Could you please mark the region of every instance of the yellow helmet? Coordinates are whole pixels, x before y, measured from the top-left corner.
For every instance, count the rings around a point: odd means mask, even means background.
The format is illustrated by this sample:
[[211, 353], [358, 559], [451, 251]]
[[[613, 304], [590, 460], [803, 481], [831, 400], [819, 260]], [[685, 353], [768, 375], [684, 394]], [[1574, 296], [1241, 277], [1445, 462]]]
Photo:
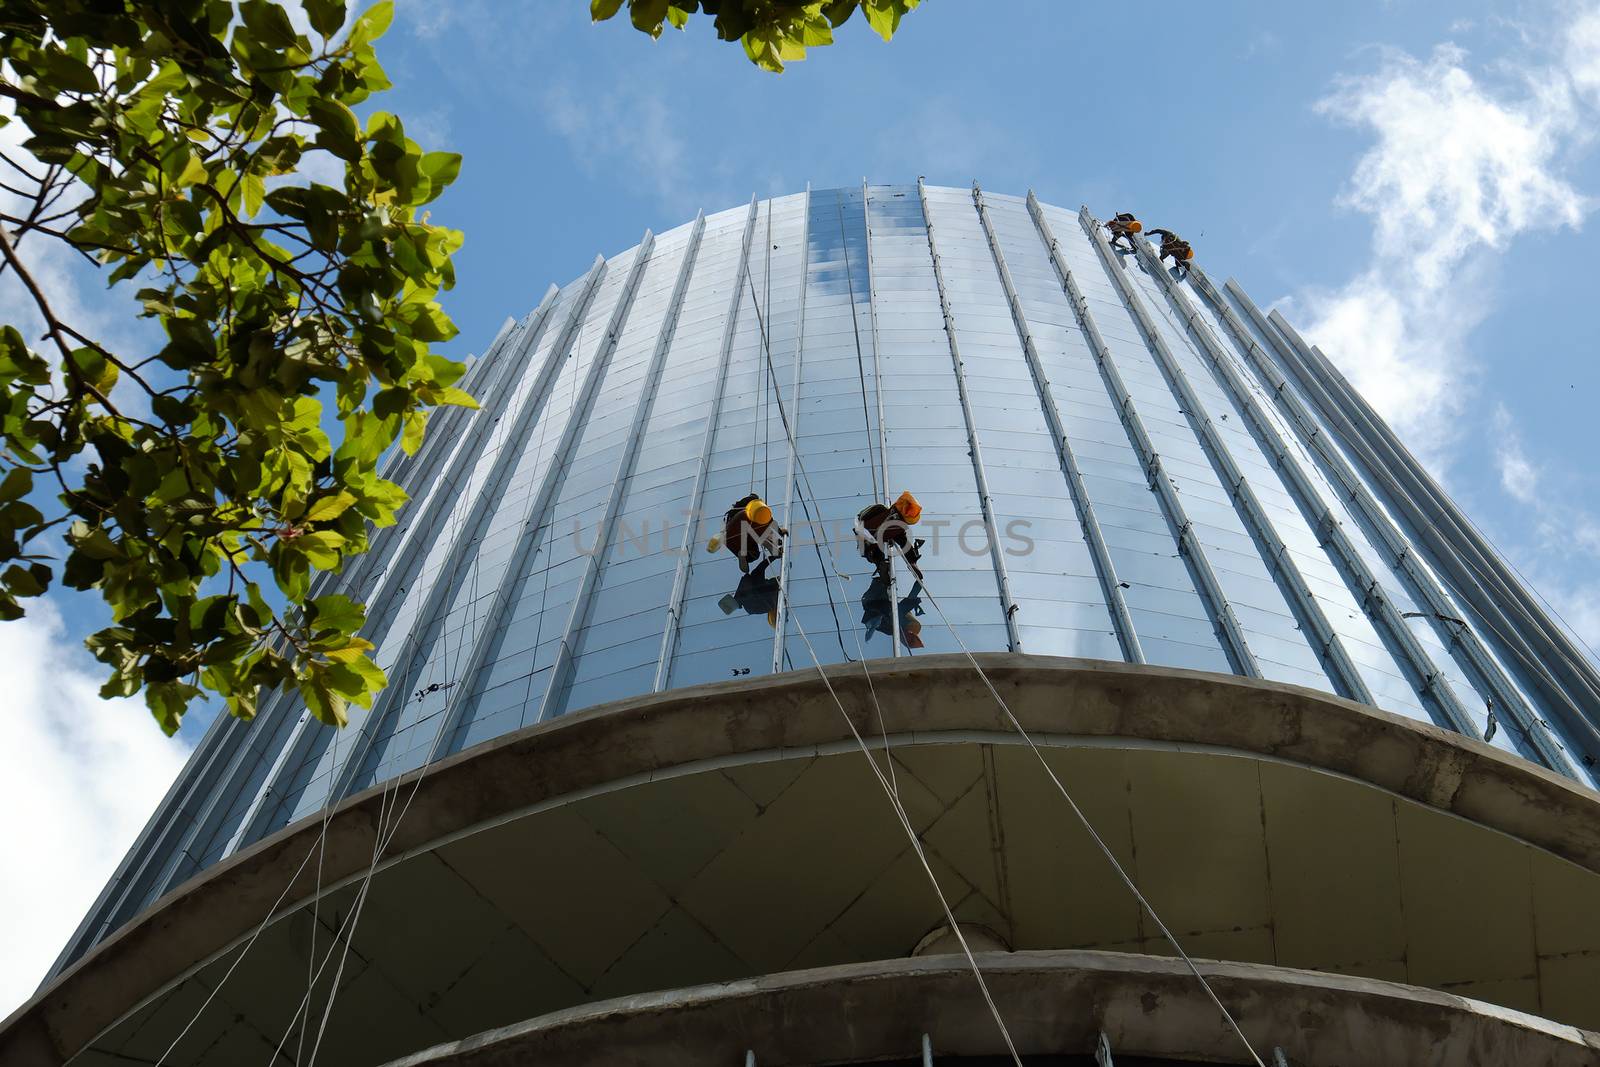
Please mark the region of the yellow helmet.
[[746, 517], [749, 521], [758, 526], [764, 526], [772, 521], [772, 512], [769, 506], [759, 499], [748, 502], [744, 509]]

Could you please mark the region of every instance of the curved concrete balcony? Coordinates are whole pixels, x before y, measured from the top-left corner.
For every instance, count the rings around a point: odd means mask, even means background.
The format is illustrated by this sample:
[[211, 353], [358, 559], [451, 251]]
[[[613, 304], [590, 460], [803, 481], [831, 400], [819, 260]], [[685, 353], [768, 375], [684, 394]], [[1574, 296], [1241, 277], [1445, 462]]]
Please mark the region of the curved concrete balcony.
[[[857, 965], [960, 983], [950, 957], [903, 960], [940, 919], [939, 906], [822, 680], [814, 670], [684, 689], [604, 706], [489, 741], [343, 803], [326, 819], [303, 819], [177, 888], [69, 969], [0, 1028], [0, 1063], [92, 1065], [156, 1061], [221, 984], [166, 1063], [270, 1062], [286, 1034], [292, 1050], [310, 972], [313, 1036], [339, 973], [319, 1061], [371, 1065], [494, 1029], [620, 997], [721, 982], [752, 991], [778, 972]], [[1582, 1050], [1599, 1018], [1600, 795], [1482, 743], [1314, 691], [1233, 676], [1092, 661], [985, 653], [979, 659], [1054, 768], [1192, 955], [1250, 967], [1212, 969], [1252, 1038], [1302, 1056], [1251, 982], [1294, 986], [1293, 998], [1325, 997], [1330, 1020], [1365, 995], [1424, 1005], [1409, 1019], [1425, 1034], [1442, 1018]], [[1020, 976], [1041, 967], [1065, 985], [1036, 1029], [1040, 1042], [1108, 1023], [1074, 973], [1122, 969], [1118, 982], [1160, 986], [1152, 1033], [1180, 1024], [1202, 1038], [1221, 1023], [1196, 1014], [1158, 935], [1105, 863], [963, 656], [931, 656], [870, 663], [901, 796], [959, 919], [995, 930], [1019, 952], [988, 957], [1003, 1008], [1021, 1020], [1038, 1014]], [[879, 756], [884, 744], [859, 663], [827, 668], [835, 691]], [[1148, 1054], [1213, 1056], [1202, 1044]], [[749, 1037], [727, 1032], [727, 1049], [740, 1055]]]

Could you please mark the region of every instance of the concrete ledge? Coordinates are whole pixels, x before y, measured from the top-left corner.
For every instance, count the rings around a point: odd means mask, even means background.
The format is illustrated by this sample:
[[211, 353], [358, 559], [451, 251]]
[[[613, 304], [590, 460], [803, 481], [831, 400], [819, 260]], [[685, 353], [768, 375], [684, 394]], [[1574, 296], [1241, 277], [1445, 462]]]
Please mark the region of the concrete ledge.
[[[1127, 664], [993, 653], [978, 658], [1029, 731], [1052, 735], [1056, 740], [1218, 746], [1340, 774], [1500, 831], [1600, 873], [1600, 795], [1479, 742], [1312, 690], [1231, 676]], [[438, 762], [426, 773], [387, 855], [400, 855], [562, 797], [707, 761], [838, 744], [850, 736], [815, 670], [690, 688], [613, 703], [513, 733]], [[60, 1064], [149, 995], [253, 931], [316, 843], [322, 818], [315, 816], [292, 825], [180, 886], [73, 966], [0, 1027], [0, 1063]], [[1007, 724], [969, 663], [962, 656], [927, 656], [870, 665], [889, 732], [930, 742], [971, 731], [1008, 732]], [[370, 864], [382, 790], [376, 786], [340, 805], [329, 820], [323, 886], [356, 877]], [[829, 668], [833, 684], [863, 734], [878, 732], [860, 664]], [[315, 892], [315, 865], [308, 865], [283, 900], [287, 912]], [[407, 790], [416, 773], [399, 780]]]
[[[635, 996], [558, 1012], [395, 1060], [387, 1067], [505, 1067], [533, 1063], [546, 1067], [605, 1063], [613, 1067], [689, 1067], [736, 1063], [748, 1048], [762, 1067], [913, 1058], [926, 1032], [940, 1056], [1004, 1055], [1005, 1048], [964, 957], [947, 955], [785, 973], [752, 980]], [[1427, 1064], [1593, 1065], [1600, 1056], [1600, 1035], [1449, 994], [1374, 980], [1248, 964], [1202, 963], [1200, 968], [1263, 1058], [1281, 1046], [1295, 1062], [1393, 1067]], [[980, 953], [978, 960], [1015, 1044], [1023, 1054], [1089, 1053], [1103, 1028], [1115, 1053], [1207, 1062], [1247, 1063], [1249, 1057], [1189, 971], [1175, 958], [1102, 952]]]

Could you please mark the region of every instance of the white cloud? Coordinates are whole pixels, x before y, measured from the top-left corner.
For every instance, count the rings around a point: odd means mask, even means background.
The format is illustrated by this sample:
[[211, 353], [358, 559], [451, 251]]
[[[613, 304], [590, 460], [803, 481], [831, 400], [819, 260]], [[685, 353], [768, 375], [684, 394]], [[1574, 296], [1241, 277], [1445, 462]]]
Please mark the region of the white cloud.
[[[1451, 419], [1462, 410], [1472, 375], [1465, 341], [1492, 305], [1489, 252], [1502, 250], [1513, 238], [1528, 231], [1580, 227], [1593, 204], [1565, 179], [1564, 164], [1591, 135], [1583, 88], [1590, 80], [1600, 90], [1600, 11], [1599, 7], [1578, 18], [1560, 56], [1517, 65], [1501, 64], [1492, 83], [1468, 70], [1468, 55], [1452, 45], [1441, 46], [1425, 61], [1401, 52], [1386, 52], [1376, 73], [1342, 80], [1317, 109], [1333, 121], [1370, 131], [1377, 140], [1358, 162], [1340, 202], [1371, 217], [1373, 232], [1369, 264], [1343, 288], [1303, 292], [1297, 299], [1310, 341], [1319, 344], [1414, 447], [1435, 466], [1455, 436]], [[1581, 44], [1591, 34], [1595, 48]]]
[[544, 95], [544, 113], [550, 126], [567, 141], [578, 164], [589, 174], [608, 173], [621, 176], [624, 182], [678, 209], [684, 202], [721, 203], [721, 199], [695, 199], [688, 185], [692, 173], [688, 145], [675, 129], [680, 118], [648, 88], [619, 85], [581, 100], [568, 85], [558, 85]]
[[1585, 96], [1592, 106], [1600, 106], [1600, 8], [1584, 13], [1574, 20], [1565, 36], [1567, 41], [1564, 62], [1578, 91]]
[[1503, 490], [1522, 504], [1532, 504], [1540, 499], [1539, 485], [1541, 473], [1527, 456], [1520, 435], [1516, 432], [1510, 412], [1502, 405], [1496, 405], [1493, 421], [1496, 437], [1496, 463]]
[[0, 717], [0, 751], [5, 753], [6, 773], [0, 776], [0, 834], [11, 860], [0, 865], [0, 913], [9, 917], [0, 927], [0, 1017], [28, 998], [111, 874], [187, 757], [186, 746], [163, 735], [141, 701], [99, 699], [100, 670], [86, 652], [67, 636], [59, 612], [47, 599], [30, 603], [25, 619], [0, 624], [0, 671], [6, 683], [6, 709]]
[[1245, 58], [1253, 58], [1261, 56], [1276, 56], [1282, 52], [1282, 38], [1270, 29], [1262, 28], [1251, 34], [1245, 45], [1243, 53]]

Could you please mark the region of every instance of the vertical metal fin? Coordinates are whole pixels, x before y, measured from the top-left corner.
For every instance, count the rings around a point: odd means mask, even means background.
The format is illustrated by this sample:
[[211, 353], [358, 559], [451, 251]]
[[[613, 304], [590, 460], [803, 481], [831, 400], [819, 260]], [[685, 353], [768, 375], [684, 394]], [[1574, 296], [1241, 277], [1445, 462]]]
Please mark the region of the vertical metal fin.
[[[504, 389], [490, 394], [455, 451], [443, 483], [434, 487], [420, 515], [408, 522], [394, 563], [382, 571], [370, 602], [372, 608], [363, 634], [375, 644], [381, 644], [455, 503], [457, 490], [465, 492], [483, 449], [516, 390]], [[491, 494], [513, 467], [518, 453], [512, 442], [524, 439], [558, 374], [565, 350], [606, 270], [604, 259], [598, 255], [579, 285], [578, 296], [545, 363], [529, 389], [518, 416], [482, 485]], [[255, 798], [226, 850], [229, 854], [260, 835], [271, 813], [279, 781], [296, 772], [316, 732], [303, 713], [291, 743], [285, 746], [264, 787]], [[504, 374], [510, 374], [541, 337], [559, 292], [551, 288], [521, 334], [512, 338]], [[470, 542], [469, 531], [463, 530], [452, 546], [427, 596], [447, 595], [448, 578], [459, 569]], [[385, 690], [352, 743], [362, 757], [394, 695]], [[403, 670], [419, 642], [408, 639], [391, 668]], [[429, 623], [427, 597], [414, 620], [412, 638]], [[390, 685], [403, 701], [405, 686]], [[345, 763], [358, 759], [357, 753], [350, 752]], [[328, 804], [336, 801], [338, 795], [330, 790]]]
[[[789, 425], [786, 431], [787, 461], [783, 526], [792, 530], [792, 509], [796, 486], [799, 419], [799, 398], [802, 375], [809, 260], [811, 200], [812, 190], [808, 181], [806, 191], [800, 232], [802, 245], [800, 269], [800, 292], [797, 313], [791, 396], [785, 408], [789, 415]], [[772, 667], [774, 673], [782, 670], [787, 621], [789, 565], [793, 553], [786, 548], [780, 562], [778, 601], [775, 610]], [[763, 370], [769, 354], [764, 347], [761, 354]], [[825, 536], [825, 530], [812, 531], [813, 536]], [[777, 388], [777, 382], [768, 382], [766, 387]], [[823, 521], [819, 513], [815, 518], [819, 524]], [[829, 577], [825, 574], [820, 576], [825, 583]], [[770, 321], [766, 329], [770, 337]]]
[[[1207, 557], [1123, 379], [1083, 295], [1036, 200], [1031, 199], [1034, 222], [1090, 346], [1106, 386], [1121, 415], [1125, 429], [1144, 466], [1151, 490], [1155, 492], [1202, 600], [1211, 615], [1212, 624], [1237, 673], [1250, 677], [1261, 678], [1261, 672]], [[1120, 265], [1106, 260], [1102, 252], [1102, 263], [1109, 276], [1120, 272]]]
[[[446, 560], [415, 617], [411, 636], [422, 635], [420, 640], [410, 642], [397, 661], [408, 674], [392, 680], [368, 720], [358, 746], [337, 770], [329, 792], [328, 803], [336, 803], [362, 772], [369, 752], [387, 723], [409, 700], [409, 654], [428, 646], [446, 622], [450, 602], [457, 589], [457, 580], [494, 514], [493, 506], [478, 509], [454, 539]], [[525, 441], [541, 413], [577, 334], [585, 324], [587, 310], [607, 266], [597, 259], [580, 298], [575, 303], [536, 384], [537, 395], [531, 391], [484, 485], [486, 494], [496, 494], [515, 468], [522, 454], [516, 443]], [[517, 567], [526, 560], [515, 550], [496, 591], [496, 606], [516, 579]], [[493, 610], [475, 635], [474, 656], [480, 653], [495, 623]], [[651, 235], [647, 230], [628, 282], [636, 282], [640, 265], [648, 259]], [[451, 693], [453, 703], [469, 692], [475, 672], [469, 668]], [[532, 535], [527, 526], [534, 513], [530, 511], [529, 518], [519, 528], [517, 548], [524, 551], [526, 542]], [[566, 444], [580, 419], [575, 413], [562, 440]], [[598, 352], [593, 367], [603, 366], [604, 360]], [[552, 462], [552, 469], [561, 456], [559, 447]], [[441, 728], [449, 716], [441, 714]]]
[[[890, 474], [889, 455], [884, 415], [882, 363], [879, 349], [877, 305], [873, 266], [871, 219], [868, 208], [868, 185], [863, 177], [862, 188], [863, 223], [868, 286], [870, 331], [873, 351], [873, 382], [878, 424], [878, 450], [882, 491], [884, 495], [883, 504], [895, 498], [889, 482]], [[888, 594], [892, 656], [898, 657], [902, 654], [903, 640], [898, 588], [899, 577], [891, 558]], [[843, 254], [849, 255], [846, 241]], [[854, 294], [852, 289], [850, 295], [853, 309]]]
[[729, 308], [724, 320], [716, 384], [704, 433], [700, 459], [690, 496], [690, 513], [687, 517], [667, 610], [667, 617], [652, 691], [659, 692], [665, 688], [675, 650], [701, 514], [700, 510], [713, 452], [717, 426], [726, 392], [727, 378], [749, 263], [749, 254], [758, 215], [758, 199], [753, 196], [749, 208], [739, 264], [736, 270]]
[[558, 647], [536, 722], [549, 718], [559, 703], [565, 704], [563, 692], [574, 657], [574, 644], [587, 622], [592, 603], [592, 592], [601, 572], [610, 542], [610, 534], [620, 512], [626, 488], [633, 473], [662, 373], [673, 338], [690, 277], [693, 272], [705, 226], [705, 219], [702, 211], [697, 217], [685, 249], [677, 278], [659, 329], [655, 347], [643, 382], [624, 450], [613, 479], [609, 498], [595, 541], [576, 591], [566, 627]]
[[553, 451], [544, 478], [521, 523], [507, 563], [488, 610], [473, 635], [470, 652], [442, 713], [431, 750], [438, 753], [446, 746], [471, 699], [489, 651], [506, 622], [516, 590], [544, 530], [577, 443], [587, 423], [590, 410], [618, 344], [628, 314], [654, 246], [654, 233], [646, 230], [608, 323], [605, 339], [592, 362], [563, 433]]
[[[1437, 616], [1457, 617], [1457, 610], [1432, 575], [1422, 568], [1411, 546], [1334, 443], [1328, 439], [1272, 360], [1262, 349], [1203, 272], [1197, 276], [1196, 288], [1207, 298], [1236, 337], [1260, 375], [1272, 385], [1276, 402], [1305, 446], [1316, 452], [1366, 523], [1369, 532], [1390, 557], [1415, 596], [1434, 614], [1433, 624], [1448, 644], [1456, 645], [1550, 767], [1572, 775], [1570, 763], [1536, 722], [1536, 717], [1482, 647], [1472, 630], [1453, 626]], [[1414, 669], [1431, 670], [1438, 683], [1428, 687], [1437, 700], [1453, 702], [1449, 726], [1468, 736], [1478, 736], [1475, 725], [1422, 646], [1374, 581], [1369, 599], [1378, 598], [1375, 608], [1383, 613], [1384, 628], [1401, 642]], [[1292, 369], [1298, 356], [1291, 337], [1288, 344], [1243, 292], [1230, 283], [1229, 290]], [[1358, 447], [1359, 437], [1347, 421], [1343, 428], [1351, 447]]]
[[[1342, 695], [1371, 706], [1374, 697], [1253, 489], [1234, 460], [1226, 444], [1183, 371], [1168, 355], [1162, 361], [1203, 443], [1229, 485], [1236, 506], [1295, 613], [1314, 641], [1324, 669]], [[1248, 387], [1237, 377], [1230, 358], [1191, 305], [1175, 278], [1163, 268], [1145, 238], [1135, 235], [1131, 239], [1145, 271], [1160, 282], [1172, 306], [1211, 365], [1214, 376], [1226, 388], [1252, 430], [1258, 445], [1269, 457], [1305, 515], [1328, 533], [1318, 534], [1324, 545], [1339, 532], [1328, 520], [1327, 509], [1305, 475], [1261, 413]], [[1099, 234], [1098, 223], [1090, 220]], [[1360, 596], [1360, 584], [1353, 587]]]
[[[1328, 508], [1299, 465], [1289, 459], [1318, 513], [1315, 533], [1337, 565], [1368, 616], [1397, 649], [1396, 661], [1415, 675], [1412, 681], [1421, 696], [1439, 710], [1447, 727], [1471, 732], [1470, 722], [1456, 694], [1388, 597], [1333, 512]], [[1191, 283], [1207, 300], [1272, 389], [1277, 404], [1304, 443], [1328, 461], [1343, 462], [1336, 448], [1324, 436], [1288, 389], [1284, 379], [1201, 269], [1190, 267]], [[1363, 489], [1358, 482], [1336, 473], [1352, 500], [1351, 489]], [[1249, 396], [1248, 386], [1241, 381], [1228, 384]], [[1237, 378], [1230, 363], [1224, 363], [1228, 375]], [[1251, 418], [1261, 419], [1258, 410]]]
[[1015, 619], [1019, 606], [1014, 596], [994, 514], [994, 509], [981, 450], [980, 437], [970, 402], [955, 326], [954, 316], [949, 300], [924, 181], [919, 177], [917, 185], [925, 226], [930, 257], [967, 435], [971, 460], [994, 567], [999, 585], [1001, 604], [1011, 652], [1025, 651]]
[[[298, 703], [294, 690], [278, 690], [268, 695], [253, 721], [245, 722], [221, 715], [199, 746], [204, 755], [192, 758], [186, 766], [201, 769], [180, 777], [184, 785], [181, 803], [175, 785], [166, 798], [85, 921], [103, 911], [113, 892], [118, 894], [112, 913], [99, 915], [101, 924], [135, 900], [139, 888], [155, 855], [164, 851], [167, 856], [153, 886], [156, 896], [172, 886], [183, 857], [190, 854], [198, 863], [210, 849], [212, 836], [236, 798], [240, 781], [255, 765], [250, 759], [281, 732], [284, 719]], [[337, 572], [318, 572], [311, 586], [310, 597], [336, 592], [357, 596], [364, 575], [381, 566], [399, 539], [399, 530], [376, 531], [371, 549]], [[383, 477], [404, 477], [409, 464], [396, 460], [428, 461], [422, 476], [429, 476], [446, 449], [435, 443], [448, 435], [438, 430], [430, 434], [416, 457], [407, 457], [398, 449], [382, 465]], [[301, 713], [288, 738], [281, 744], [251, 807], [260, 803], [261, 795], [273, 782], [289, 751], [296, 747], [308, 716]], [[196, 818], [179, 822], [171, 817], [194, 797], [202, 802]], [[503, 328], [485, 358], [473, 364], [473, 372], [483, 366], [501, 346], [508, 332]], [[217, 762], [223, 753], [228, 754], [225, 766]], [[170, 836], [176, 832], [183, 836], [173, 844]], [[467, 410], [450, 408], [441, 415]], [[221, 854], [231, 851], [232, 838]]]
[[[1054, 441], [1059, 461], [1107, 603], [1125, 659], [1133, 663], [1144, 663], [1145, 659], [1125, 596], [1084, 480], [1061, 413], [1054, 397], [1016, 288], [979, 186], [973, 182], [973, 197], [1008, 303], [1047, 425]], [[1036, 214], [1038, 205], [1030, 191], [1028, 199], [1030, 214]]]

